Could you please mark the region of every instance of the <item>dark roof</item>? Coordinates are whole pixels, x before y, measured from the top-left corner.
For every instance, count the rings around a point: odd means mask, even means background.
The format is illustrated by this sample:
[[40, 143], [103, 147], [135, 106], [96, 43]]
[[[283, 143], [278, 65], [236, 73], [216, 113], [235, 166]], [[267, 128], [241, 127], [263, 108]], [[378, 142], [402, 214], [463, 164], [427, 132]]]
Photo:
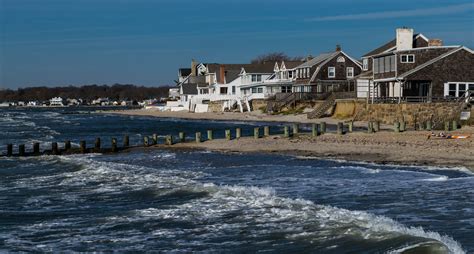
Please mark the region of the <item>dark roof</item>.
[[180, 68], [179, 71], [179, 75], [182, 77], [186, 77], [190, 75], [191, 73], [191, 68]]
[[[306, 61], [284, 61], [285, 65], [287, 69], [292, 69], [304, 63]], [[281, 67], [281, 62], [280, 65]]]
[[195, 83], [184, 83], [186, 84], [182, 84], [182, 86], [183, 94], [188, 95], [193, 95], [198, 94], [197, 89], [197, 84]]
[[246, 73], [273, 73], [275, 64], [274, 62], [265, 62], [265, 63], [258, 64], [260, 63], [252, 64], [247, 64], [241, 67], [245, 70]]
[[[385, 51], [390, 49], [396, 46], [396, 38], [388, 42], [380, 47], [375, 49], [364, 55], [361, 57], [366, 57], [382, 53]], [[417, 35], [418, 36], [422, 34], [414, 34], [413, 37], [413, 43], [415, 43], [416, 39]]]

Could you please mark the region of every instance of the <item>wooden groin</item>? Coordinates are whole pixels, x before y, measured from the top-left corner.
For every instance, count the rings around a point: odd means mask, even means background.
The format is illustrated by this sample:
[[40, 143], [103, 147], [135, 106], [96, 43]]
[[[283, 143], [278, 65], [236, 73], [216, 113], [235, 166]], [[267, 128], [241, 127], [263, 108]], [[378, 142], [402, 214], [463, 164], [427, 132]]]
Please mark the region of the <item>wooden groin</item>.
[[[60, 141], [54, 141], [47, 147], [41, 150], [40, 143], [36, 142], [29, 144], [18, 144], [15, 152], [13, 144], [6, 144], [6, 153], [1, 154], [0, 157], [27, 157], [47, 155], [65, 155], [95, 153], [109, 154], [118, 153], [133, 148], [160, 146], [166, 147], [179, 143], [195, 142], [196, 143], [211, 141], [215, 139], [216, 130], [209, 129], [206, 136], [202, 136], [201, 132], [195, 132], [194, 139], [186, 137], [185, 132], [179, 132], [177, 138], [170, 134], [163, 136], [163, 142], [160, 143], [158, 134], [144, 135], [142, 141], [137, 145], [130, 146], [130, 139], [128, 135], [122, 137], [121, 142], [116, 138], [109, 138], [110, 147], [103, 147], [105, 139], [96, 138], [93, 143], [88, 146], [85, 140], [80, 140], [78, 147], [72, 147], [70, 140]], [[328, 133], [340, 135], [355, 132], [353, 122], [338, 122], [334, 131], [330, 132], [328, 131], [326, 122], [311, 124], [311, 131], [308, 133], [303, 133], [298, 123], [288, 125], [280, 126], [281, 132], [273, 135], [277, 135], [283, 138], [291, 138], [306, 134], [310, 136], [315, 137]], [[402, 133], [410, 127], [403, 122], [394, 122], [392, 130], [388, 129], [382, 130], [380, 126], [380, 121], [368, 121], [366, 130], [359, 128], [359, 132], [364, 132], [368, 134], [373, 134], [382, 131], [392, 131], [395, 133]], [[253, 135], [248, 135], [256, 140], [271, 137], [271, 126], [263, 126], [263, 133], [261, 133], [262, 126], [253, 128], [253, 132], [249, 130]], [[238, 141], [243, 135], [242, 128], [236, 128], [234, 132], [230, 129], [222, 130], [223, 138], [230, 141]], [[424, 123], [418, 123], [410, 130], [418, 130], [431, 131], [432, 127], [432, 123], [428, 121]], [[458, 121], [445, 122], [445, 131], [457, 130], [460, 126]], [[233, 132], [236, 136], [231, 136]]]

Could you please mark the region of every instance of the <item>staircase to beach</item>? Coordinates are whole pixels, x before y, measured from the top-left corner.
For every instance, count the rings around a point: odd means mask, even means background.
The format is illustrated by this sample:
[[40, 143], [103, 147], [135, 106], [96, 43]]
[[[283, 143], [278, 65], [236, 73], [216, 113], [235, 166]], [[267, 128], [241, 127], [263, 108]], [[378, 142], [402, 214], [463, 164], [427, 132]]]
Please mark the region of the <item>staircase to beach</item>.
[[272, 99], [274, 100], [269, 100], [267, 104], [267, 113], [271, 113], [280, 111], [283, 108], [290, 105], [295, 104], [298, 98], [297, 94], [295, 93], [285, 93], [283, 94], [278, 94]]
[[324, 103], [314, 110], [306, 114], [308, 119], [313, 119], [322, 117], [327, 111], [328, 110], [336, 104], [336, 96], [333, 92], [325, 101]]

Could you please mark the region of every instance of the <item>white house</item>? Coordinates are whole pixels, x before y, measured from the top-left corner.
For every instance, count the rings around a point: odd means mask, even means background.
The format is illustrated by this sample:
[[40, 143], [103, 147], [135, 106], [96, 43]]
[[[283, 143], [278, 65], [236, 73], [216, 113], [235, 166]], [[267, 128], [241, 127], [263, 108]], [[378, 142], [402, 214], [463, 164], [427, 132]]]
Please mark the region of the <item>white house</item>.
[[50, 106], [64, 106], [63, 99], [60, 97], [55, 97], [51, 99], [50, 100]]

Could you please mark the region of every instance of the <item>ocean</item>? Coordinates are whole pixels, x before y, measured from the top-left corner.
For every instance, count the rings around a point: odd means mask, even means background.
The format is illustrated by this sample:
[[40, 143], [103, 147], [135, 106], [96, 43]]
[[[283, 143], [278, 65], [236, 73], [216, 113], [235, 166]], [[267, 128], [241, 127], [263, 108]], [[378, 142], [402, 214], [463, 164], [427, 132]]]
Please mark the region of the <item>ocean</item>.
[[[252, 252], [291, 253], [474, 253], [474, 174], [464, 168], [442, 168], [438, 167], [385, 165], [297, 156], [253, 153], [223, 153], [200, 150], [156, 149], [136, 149], [132, 151], [109, 155], [93, 154], [80, 155], [0, 158], [0, 252], [107, 252], [112, 251], [135, 252], [220, 252], [233, 253]], [[244, 135], [252, 135], [254, 127], [269, 124], [255, 122], [209, 121], [166, 119], [90, 113], [86, 108], [74, 109], [0, 109], [0, 153], [4, 154], [8, 143], [27, 145], [27, 152], [33, 142], [41, 142], [42, 147], [49, 147], [52, 141], [71, 140], [76, 147], [80, 140], [86, 140], [90, 147], [96, 137], [101, 137], [104, 146], [108, 146], [112, 137], [120, 139], [128, 133], [132, 145], [141, 143], [144, 135], [176, 135], [183, 130], [191, 139], [195, 132], [212, 128], [217, 138], [224, 137], [224, 130], [241, 127]], [[282, 131], [282, 124], [272, 123], [274, 133]]]

